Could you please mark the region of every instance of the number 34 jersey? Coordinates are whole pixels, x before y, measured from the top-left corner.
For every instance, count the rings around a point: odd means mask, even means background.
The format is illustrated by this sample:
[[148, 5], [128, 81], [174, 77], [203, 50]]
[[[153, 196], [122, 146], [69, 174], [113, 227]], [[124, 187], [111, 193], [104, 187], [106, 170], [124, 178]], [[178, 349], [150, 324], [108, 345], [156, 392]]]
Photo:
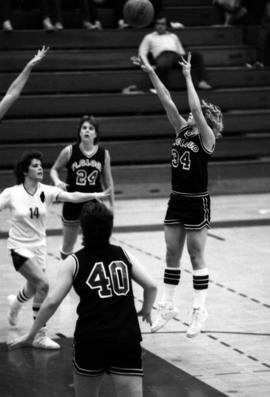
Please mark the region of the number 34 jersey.
[[75, 339], [86, 340], [90, 338], [121, 338], [141, 340], [141, 336], [134, 300], [131, 277], [132, 269], [132, 263], [127, 253], [119, 246], [109, 244], [101, 249], [91, 250], [84, 248], [72, 255], [76, 263], [76, 270], [74, 275], [73, 286], [80, 299], [77, 310], [78, 318], [75, 333]]
[[8, 247], [10, 249], [14, 249], [24, 247], [30, 247], [46, 245], [46, 223], [48, 206], [57, 200], [57, 197], [61, 191], [59, 188], [39, 183], [37, 189], [34, 194], [28, 193], [22, 184], [7, 188], [0, 194], [0, 210], [9, 209], [11, 214], [11, 225], [9, 230]]
[[193, 131], [192, 127], [188, 126], [184, 126], [178, 133], [172, 147], [171, 156], [171, 167], [172, 191], [179, 193], [191, 193], [193, 194], [206, 193], [208, 188], [208, 162], [212, 152], [210, 152], [204, 147], [199, 134]]

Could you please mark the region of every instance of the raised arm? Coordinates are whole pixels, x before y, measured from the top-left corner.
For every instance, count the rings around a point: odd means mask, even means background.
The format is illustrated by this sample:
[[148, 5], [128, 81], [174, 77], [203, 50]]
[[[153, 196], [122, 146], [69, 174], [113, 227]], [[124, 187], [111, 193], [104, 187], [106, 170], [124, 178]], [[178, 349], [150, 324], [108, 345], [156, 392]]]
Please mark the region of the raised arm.
[[147, 64], [140, 58], [136, 57], [132, 57], [131, 59], [134, 64], [141, 67], [142, 70], [147, 73], [153, 85], [157, 92], [157, 94], [167, 114], [169, 121], [177, 133], [186, 123], [186, 120], [180, 115], [176, 106], [172, 99], [170, 93], [159, 78], [151, 65]]
[[55, 186], [56, 186], [66, 191], [67, 185], [65, 182], [60, 179], [59, 174], [66, 166], [70, 158], [71, 154], [71, 145], [69, 145], [64, 148], [63, 148], [52, 167], [50, 170], [50, 176]]
[[201, 107], [201, 103], [197, 93], [194, 86], [191, 75], [191, 53], [189, 53], [186, 61], [182, 56], [182, 61], [178, 63], [182, 66], [182, 72], [186, 82], [189, 106], [195, 122], [197, 126], [203, 142], [204, 146], [207, 150], [212, 151], [214, 147], [215, 143], [215, 135], [213, 131], [207, 123]]
[[110, 155], [107, 149], [105, 152], [105, 158], [104, 169], [102, 174], [102, 178], [105, 190], [108, 189], [110, 189], [111, 195], [110, 193], [109, 199], [110, 205], [112, 212], [114, 209], [114, 184], [111, 169], [111, 164]]
[[0, 103], [0, 120], [12, 105], [19, 97], [28, 79], [33, 68], [41, 62], [46, 55], [49, 49], [43, 46], [42, 49], [38, 50], [37, 54], [27, 63], [25, 67], [8, 89], [5, 95]]

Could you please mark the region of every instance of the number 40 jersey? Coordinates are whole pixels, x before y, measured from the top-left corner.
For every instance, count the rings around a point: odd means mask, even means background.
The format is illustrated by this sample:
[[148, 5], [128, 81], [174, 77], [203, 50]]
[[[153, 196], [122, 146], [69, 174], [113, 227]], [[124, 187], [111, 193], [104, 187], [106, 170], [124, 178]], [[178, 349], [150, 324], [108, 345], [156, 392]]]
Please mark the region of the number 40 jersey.
[[90, 249], [84, 248], [72, 255], [76, 263], [76, 270], [74, 275], [73, 286], [80, 299], [80, 302], [77, 309], [78, 318], [74, 337], [81, 340], [108, 338], [130, 339], [141, 340], [141, 335], [134, 300], [131, 277], [132, 271], [132, 260], [126, 252], [119, 246], [109, 244], [101, 249]]

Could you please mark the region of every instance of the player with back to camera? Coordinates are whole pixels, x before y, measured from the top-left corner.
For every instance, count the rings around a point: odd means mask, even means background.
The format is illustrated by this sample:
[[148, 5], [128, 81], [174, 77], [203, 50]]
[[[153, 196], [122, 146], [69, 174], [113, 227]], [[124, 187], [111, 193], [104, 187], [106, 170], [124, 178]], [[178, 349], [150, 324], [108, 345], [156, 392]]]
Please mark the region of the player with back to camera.
[[6, 93], [2, 99], [0, 103], [0, 121], [6, 113], [19, 97], [27, 81], [30, 76], [32, 69], [36, 66], [43, 60], [47, 53], [49, 49], [43, 46], [35, 55], [26, 65], [22, 71], [13, 82], [8, 89]]
[[[86, 115], [81, 118], [79, 123], [77, 135], [77, 142], [64, 147], [57, 158], [50, 171], [50, 174], [54, 184], [64, 190], [70, 191], [93, 192], [101, 191], [110, 187], [111, 193], [109, 199], [111, 209], [113, 209], [114, 201], [113, 180], [111, 170], [110, 156], [109, 151], [103, 148], [99, 143], [99, 126], [97, 120], [92, 116]], [[82, 204], [64, 203], [62, 212], [63, 232], [63, 241], [60, 253], [63, 260], [72, 252], [76, 242], [79, 230], [79, 220]], [[65, 182], [60, 179], [60, 172], [66, 168], [67, 170], [67, 177]]]
[[152, 332], [156, 332], [161, 328], [171, 319], [177, 315], [178, 311], [174, 304], [174, 300], [176, 288], [180, 281], [181, 270], [180, 262], [185, 242], [187, 243], [187, 248], [193, 270], [193, 290], [194, 291], [192, 317], [186, 336], [195, 337], [203, 328], [207, 315], [205, 304], [209, 280], [209, 272], [205, 260], [204, 254], [208, 230], [210, 223], [210, 199], [208, 191], [208, 162], [215, 149], [216, 139], [221, 133], [223, 127], [222, 114], [220, 108], [210, 103], [200, 100], [194, 87], [191, 75], [191, 54], [189, 53], [186, 61], [183, 57], [180, 63], [186, 83], [190, 113], [187, 121], [181, 116], [169, 92], [150, 65], [144, 63], [140, 58], [134, 57], [132, 62], [140, 66], [148, 75], [167, 114], [169, 120], [175, 130], [176, 137], [171, 150], [171, 179], [172, 189], [165, 218], [166, 266], [164, 270], [164, 291], [158, 315], [152, 326]]
[[132, 284], [133, 280], [143, 288], [143, 302], [140, 314], [143, 320], [151, 324], [151, 310], [154, 303], [157, 291], [155, 283], [135, 257], [126, 251], [121, 246], [110, 244], [110, 238], [113, 226], [113, 213], [102, 203], [93, 201], [84, 204], [80, 217], [84, 247], [63, 261], [59, 270], [56, 286], [49, 293], [30, 331], [24, 336], [20, 337], [9, 343], [11, 349], [27, 346], [31, 346], [36, 334], [44, 322], [48, 321], [73, 286], [80, 299], [77, 309], [78, 317], [74, 334], [73, 355], [73, 366], [75, 393], [77, 397], [99, 396], [104, 373], [110, 374], [115, 387], [117, 397], [139, 397], [143, 396], [142, 385], [143, 371], [141, 353], [141, 334], [134, 302]]
[[[7, 246], [10, 251], [15, 270], [19, 272], [26, 280], [24, 287], [18, 292], [17, 296], [13, 295], [8, 295], [9, 309], [8, 318], [9, 324], [13, 326], [17, 325], [18, 319], [18, 315], [24, 303], [33, 298], [33, 318], [35, 319], [41, 305], [47, 294], [49, 286], [47, 278], [45, 274], [46, 262], [46, 220], [48, 213], [48, 207], [54, 202], [83, 202], [90, 200], [106, 197], [110, 192], [92, 193], [66, 192], [56, 187], [48, 185], [42, 183], [43, 177], [42, 154], [39, 152], [30, 152], [24, 154], [15, 167], [16, 185], [5, 189], [0, 195], [0, 210], [9, 209], [11, 216], [11, 223]], [[47, 349], [58, 349], [59, 345], [48, 337], [45, 322], [33, 342], [33, 347]]]

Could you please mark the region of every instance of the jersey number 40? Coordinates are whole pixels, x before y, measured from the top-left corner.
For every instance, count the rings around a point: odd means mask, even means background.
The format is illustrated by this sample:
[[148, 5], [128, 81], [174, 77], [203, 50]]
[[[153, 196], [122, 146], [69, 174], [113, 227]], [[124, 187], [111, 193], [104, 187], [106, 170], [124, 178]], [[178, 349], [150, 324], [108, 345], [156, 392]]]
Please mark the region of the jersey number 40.
[[[99, 294], [100, 298], [109, 298], [114, 294], [119, 296], [122, 295], [127, 295], [130, 289], [130, 285], [129, 281], [127, 265], [122, 261], [112, 261], [106, 269], [105, 267], [103, 262], [97, 262], [94, 266], [89, 275], [86, 284], [92, 289], [97, 289]], [[105, 273], [107, 269], [107, 271], [109, 274]]]

